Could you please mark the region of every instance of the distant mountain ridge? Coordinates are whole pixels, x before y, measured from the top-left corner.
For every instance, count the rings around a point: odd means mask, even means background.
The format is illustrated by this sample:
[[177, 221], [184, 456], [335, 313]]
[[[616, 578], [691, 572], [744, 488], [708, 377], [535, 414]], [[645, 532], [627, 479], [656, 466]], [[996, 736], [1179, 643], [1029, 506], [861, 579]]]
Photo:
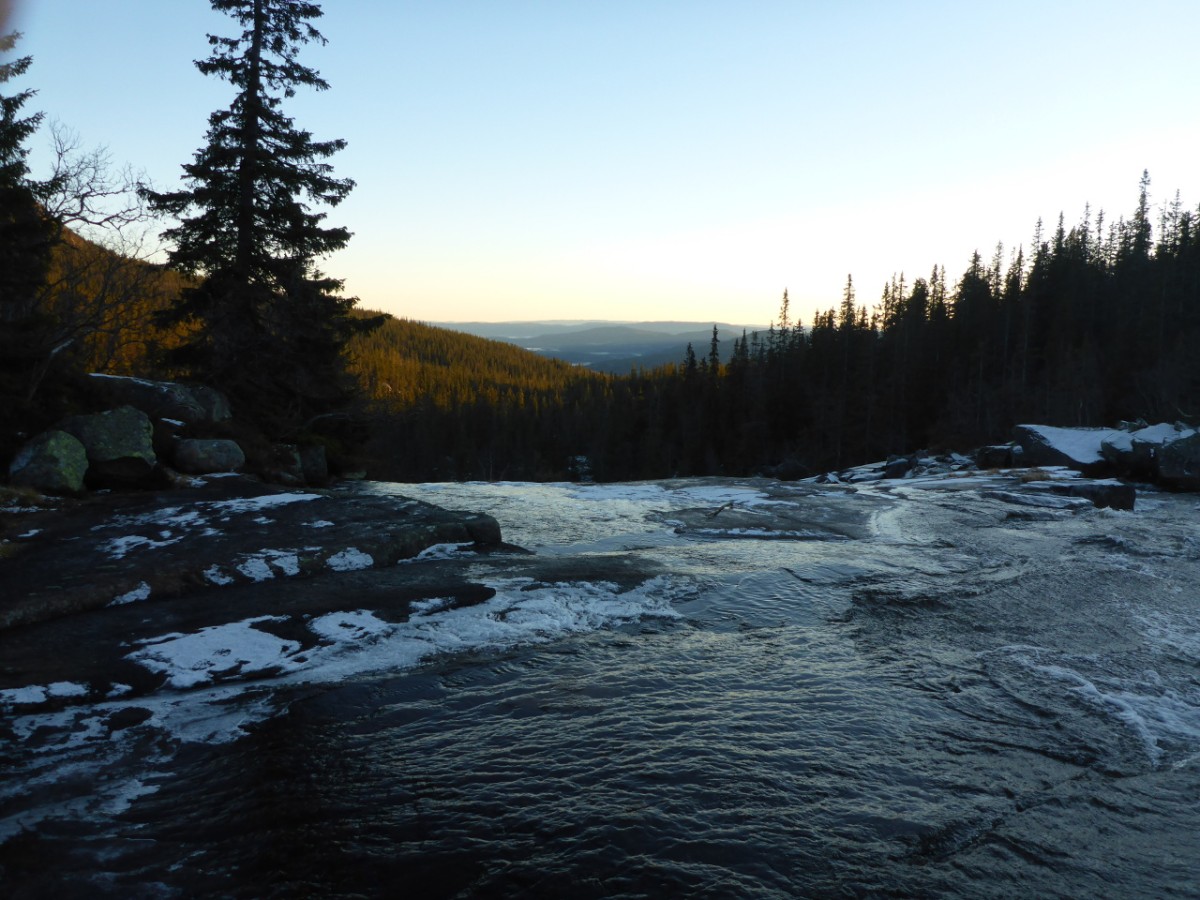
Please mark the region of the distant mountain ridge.
[[727, 360], [734, 338], [746, 333], [765, 330], [766, 326], [674, 321], [635, 322], [594, 320], [549, 320], [537, 321], [435, 323], [439, 327], [514, 344], [535, 353], [599, 371], [624, 374], [636, 368], [650, 369], [664, 364], [682, 362], [689, 342], [698, 356], [705, 356], [709, 353], [713, 324], [717, 326], [722, 360]]

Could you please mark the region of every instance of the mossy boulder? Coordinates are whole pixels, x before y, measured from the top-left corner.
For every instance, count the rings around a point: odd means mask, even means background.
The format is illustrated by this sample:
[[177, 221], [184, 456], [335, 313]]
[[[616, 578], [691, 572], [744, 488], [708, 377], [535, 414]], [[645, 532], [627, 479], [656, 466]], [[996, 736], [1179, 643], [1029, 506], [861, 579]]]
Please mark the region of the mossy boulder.
[[85, 475], [88, 468], [87, 454], [83, 444], [71, 434], [64, 431], [54, 430], [37, 435], [20, 449], [9, 467], [9, 482], [16, 487], [28, 487], [44, 493], [73, 495], [83, 493], [85, 484]]
[[116, 409], [89, 415], [72, 416], [62, 422], [58, 428], [75, 436], [85, 449], [89, 465], [86, 477], [87, 486], [94, 488], [106, 487], [115, 488], [147, 486], [151, 482], [157, 459], [153, 446], [153, 427], [148, 415], [131, 406], [123, 406]]

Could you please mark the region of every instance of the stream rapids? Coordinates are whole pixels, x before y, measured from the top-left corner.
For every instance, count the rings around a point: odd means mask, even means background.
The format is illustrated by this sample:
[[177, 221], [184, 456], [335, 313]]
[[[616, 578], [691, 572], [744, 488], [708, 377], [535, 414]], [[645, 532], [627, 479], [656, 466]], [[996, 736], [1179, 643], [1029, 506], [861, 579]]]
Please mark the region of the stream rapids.
[[[983, 476], [825, 486], [714, 479], [628, 484], [367, 484], [353, 488], [490, 513], [531, 557], [432, 552], [408, 565], [487, 586], [470, 604], [434, 596], [414, 602], [404, 621], [382, 619], [368, 606], [302, 622], [320, 641], [306, 650], [254, 619], [129, 647], [130, 658], [170, 676], [160, 691], [125, 699], [118, 684], [104, 701], [0, 708], [0, 892], [13, 897], [825, 897], [1200, 897], [1200, 499], [1140, 490], [1135, 512], [1014, 502]], [[219, 658], [241, 648], [281, 656], [252, 677], [220, 677]]]

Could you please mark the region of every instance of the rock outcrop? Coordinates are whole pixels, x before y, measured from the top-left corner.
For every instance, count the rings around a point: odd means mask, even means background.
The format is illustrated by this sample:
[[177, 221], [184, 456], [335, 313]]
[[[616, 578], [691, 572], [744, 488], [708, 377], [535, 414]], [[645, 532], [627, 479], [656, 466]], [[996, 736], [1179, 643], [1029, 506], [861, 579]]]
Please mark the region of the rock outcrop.
[[88, 460], [84, 445], [74, 436], [64, 431], [52, 430], [36, 436], [19, 451], [9, 467], [9, 481], [13, 486], [31, 488], [43, 493], [74, 495], [84, 492]]
[[65, 508], [21, 515], [6, 535], [0, 517], [0, 538], [7, 538], [0, 608], [0, 629], [101, 608], [184, 596], [235, 585], [392, 566], [438, 544], [467, 545], [483, 548], [501, 545], [500, 527], [492, 516], [446, 510], [426, 503], [364, 491], [345, 493], [286, 491], [243, 477], [221, 477], [189, 489], [94, 496]]

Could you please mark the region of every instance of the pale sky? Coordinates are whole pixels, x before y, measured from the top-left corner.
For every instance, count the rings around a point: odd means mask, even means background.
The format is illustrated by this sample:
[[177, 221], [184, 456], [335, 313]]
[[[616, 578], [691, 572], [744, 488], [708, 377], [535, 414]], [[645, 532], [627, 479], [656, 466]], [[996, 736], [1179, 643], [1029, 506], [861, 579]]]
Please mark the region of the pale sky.
[[[719, 2], [671, 0], [326, 0], [318, 25], [330, 43], [305, 48], [300, 60], [322, 72], [332, 90], [299, 96], [285, 109], [318, 139], [345, 138], [350, 144], [331, 163], [359, 186], [328, 220], [355, 232], [350, 246], [322, 264], [369, 308], [427, 321], [576, 319], [768, 321], [785, 287], [806, 324], [815, 310], [838, 305], [848, 273], [853, 275], [860, 303], [873, 304], [893, 272], [926, 277], [936, 263], [957, 280], [975, 248], [990, 261], [997, 241], [1027, 247], [1039, 215], [1051, 231], [1061, 211], [1073, 226], [1088, 202], [1111, 218], [1132, 213], [1142, 169], [1150, 171], [1152, 203], [1200, 204], [1200, 124], [1194, 44], [1200, 32], [1200, 4], [1192, 0], [1007, 0]], [[26, 35], [17, 52], [35, 57], [28, 75], [5, 89], [37, 88], [32, 104], [171, 190], [203, 139], [208, 114], [232, 98], [230, 86], [198, 73], [191, 61], [208, 55], [206, 31], [232, 36], [235, 24], [201, 0], [23, 0], [13, 24]], [[33, 139], [35, 170], [45, 141]]]

